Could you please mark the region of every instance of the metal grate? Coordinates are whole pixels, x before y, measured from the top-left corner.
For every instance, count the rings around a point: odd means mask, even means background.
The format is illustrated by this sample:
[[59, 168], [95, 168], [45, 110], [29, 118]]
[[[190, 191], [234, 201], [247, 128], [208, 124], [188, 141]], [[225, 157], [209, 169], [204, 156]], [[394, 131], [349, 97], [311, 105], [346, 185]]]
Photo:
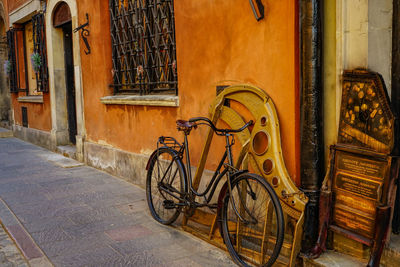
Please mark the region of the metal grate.
[[13, 93], [17, 93], [18, 91], [17, 74], [16, 69], [16, 65], [15, 44], [15, 33], [14, 29], [10, 29], [12, 30], [7, 31], [7, 35], [8, 53], [8, 59], [9, 65], [7, 70], [10, 83], [10, 92]]
[[113, 80], [114, 93], [158, 94], [163, 93], [177, 94], [177, 73], [174, 16], [173, 0], [109, 0], [111, 27], [112, 50]]
[[28, 127], [28, 118], [27, 107], [21, 107], [22, 113], [22, 123], [23, 127]]
[[41, 92], [48, 92], [48, 76], [47, 55], [46, 48], [45, 25], [44, 13], [40, 13], [32, 17], [33, 35], [34, 53], [38, 53], [41, 57], [41, 64], [40, 69], [36, 74], [37, 90]]

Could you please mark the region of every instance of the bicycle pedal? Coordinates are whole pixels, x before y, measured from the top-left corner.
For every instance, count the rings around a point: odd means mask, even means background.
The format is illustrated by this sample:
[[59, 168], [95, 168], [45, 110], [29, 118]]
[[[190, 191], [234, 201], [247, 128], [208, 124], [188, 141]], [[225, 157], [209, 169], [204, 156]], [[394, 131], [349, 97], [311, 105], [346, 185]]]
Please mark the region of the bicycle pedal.
[[171, 200], [164, 200], [163, 203], [164, 208], [167, 209], [175, 209], [176, 207], [175, 203]]

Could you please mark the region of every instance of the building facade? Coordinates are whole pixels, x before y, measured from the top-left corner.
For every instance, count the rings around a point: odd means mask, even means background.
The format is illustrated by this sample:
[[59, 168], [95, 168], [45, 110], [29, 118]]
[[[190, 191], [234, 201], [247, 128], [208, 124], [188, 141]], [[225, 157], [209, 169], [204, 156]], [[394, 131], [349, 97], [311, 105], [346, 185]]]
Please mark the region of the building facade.
[[[268, 3], [269, 16], [257, 22], [248, 3], [200, 3], [167, 1], [162, 5], [147, 9], [143, 15], [133, 9], [144, 4], [139, 1], [9, 1], [9, 28], [15, 32], [14, 49], [16, 76], [12, 95], [13, 111], [15, 119], [14, 132], [18, 136], [54, 150], [62, 150], [62, 146], [69, 145], [75, 147], [75, 157], [92, 165], [132, 179], [131, 173], [138, 169], [143, 169], [144, 163], [154, 148], [158, 135], [175, 135], [175, 119], [207, 115], [209, 105], [216, 96], [217, 88], [235, 84], [251, 84], [265, 89], [274, 100], [278, 108], [288, 112], [281, 112], [283, 148], [289, 171], [294, 180], [299, 181], [299, 149], [298, 126], [299, 109], [298, 86], [298, 65], [297, 6], [289, 1], [279, 4]], [[33, 20], [37, 14], [43, 15], [40, 47], [45, 43], [42, 61], [47, 64], [47, 70], [34, 71], [32, 55], [40, 53], [33, 42], [36, 36], [32, 29], [37, 26]], [[82, 38], [82, 29], [75, 32], [70, 31], [86, 23], [89, 35]], [[135, 40], [142, 34], [161, 36], [156, 40]], [[160, 25], [154, 24], [146, 27], [147, 20], [157, 20], [167, 16]], [[38, 81], [37, 75], [46, 79], [44, 88]], [[134, 21], [135, 16], [143, 21], [131, 26], [129, 21]], [[194, 138], [197, 144], [204, 136], [203, 132]], [[194, 155], [202, 149], [200, 145], [193, 148]], [[224, 19], [219, 17], [215, 10], [225, 13]], [[242, 10], [247, 10], [246, 16], [241, 16]], [[150, 59], [152, 52], [157, 59]], [[157, 49], [147, 50], [156, 45]], [[134, 31], [128, 27], [138, 27]], [[144, 52], [134, 52], [133, 48]]]

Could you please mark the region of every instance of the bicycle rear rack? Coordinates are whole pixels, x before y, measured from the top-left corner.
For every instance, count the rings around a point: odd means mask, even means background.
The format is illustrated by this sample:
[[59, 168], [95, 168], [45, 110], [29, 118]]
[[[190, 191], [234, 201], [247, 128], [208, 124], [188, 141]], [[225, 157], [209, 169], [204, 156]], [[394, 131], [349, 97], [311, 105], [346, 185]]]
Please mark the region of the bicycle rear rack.
[[161, 146], [162, 146], [171, 148], [179, 152], [183, 151], [184, 146], [182, 145], [184, 144], [179, 143], [175, 138], [166, 136], [160, 136], [157, 142], [157, 148], [159, 148], [161, 144]]

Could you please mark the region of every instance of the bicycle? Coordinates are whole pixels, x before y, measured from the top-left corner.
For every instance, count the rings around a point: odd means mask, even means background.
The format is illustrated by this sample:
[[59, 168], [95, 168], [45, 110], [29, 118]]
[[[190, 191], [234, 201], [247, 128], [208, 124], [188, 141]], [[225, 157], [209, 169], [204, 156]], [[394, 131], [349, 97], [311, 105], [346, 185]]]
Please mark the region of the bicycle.
[[[196, 117], [188, 121], [178, 120], [177, 125], [178, 130], [184, 132], [184, 141], [182, 145], [175, 138], [162, 136], [158, 139], [157, 148], [150, 157], [147, 166], [146, 195], [148, 204], [152, 217], [157, 221], [163, 224], [172, 224], [178, 217], [184, 207], [192, 211], [197, 208], [204, 207], [217, 210], [221, 235], [231, 256], [235, 263], [241, 266], [271, 266], [278, 257], [283, 243], [284, 233], [284, 222], [282, 208], [275, 192], [267, 181], [259, 175], [236, 169], [233, 164], [232, 147], [235, 143], [234, 134], [242, 131], [253, 124], [251, 120], [239, 129], [219, 129], [206, 117]], [[188, 136], [192, 129], [196, 129], [200, 125], [206, 125], [212, 129], [216, 135], [224, 136], [226, 142], [225, 151], [209, 183], [203, 192], [198, 192], [193, 188], [191, 170]], [[219, 203], [210, 203], [219, 183], [226, 176], [226, 181], [220, 192]], [[196, 197], [205, 198], [203, 203], [197, 202]], [[185, 154], [186, 166], [182, 163]]]

